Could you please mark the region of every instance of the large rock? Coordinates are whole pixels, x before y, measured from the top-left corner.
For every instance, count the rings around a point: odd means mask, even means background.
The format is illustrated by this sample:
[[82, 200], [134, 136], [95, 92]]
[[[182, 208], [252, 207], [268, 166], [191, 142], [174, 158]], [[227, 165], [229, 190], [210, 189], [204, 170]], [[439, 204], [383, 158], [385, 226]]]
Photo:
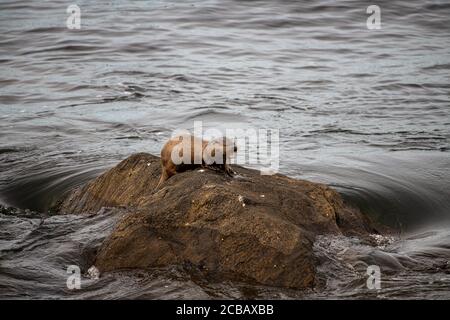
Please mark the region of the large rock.
[[89, 213], [96, 212], [103, 207], [124, 207], [128, 212], [111, 236], [105, 241], [98, 253], [95, 264], [102, 272], [127, 268], [143, 268], [172, 265], [182, 265], [212, 280], [228, 279], [250, 281], [268, 285], [298, 288], [314, 286], [316, 261], [313, 253], [314, 238], [320, 234], [340, 234], [364, 237], [375, 231], [369, 222], [360, 212], [345, 205], [338, 193], [324, 185], [290, 178], [281, 175], [263, 176], [257, 171], [234, 166], [239, 175], [232, 178], [212, 170], [187, 171], [171, 177], [158, 191], [154, 192], [160, 173], [159, 158], [149, 154], [139, 153], [131, 156], [93, 181], [68, 195], [61, 203], [59, 213]]

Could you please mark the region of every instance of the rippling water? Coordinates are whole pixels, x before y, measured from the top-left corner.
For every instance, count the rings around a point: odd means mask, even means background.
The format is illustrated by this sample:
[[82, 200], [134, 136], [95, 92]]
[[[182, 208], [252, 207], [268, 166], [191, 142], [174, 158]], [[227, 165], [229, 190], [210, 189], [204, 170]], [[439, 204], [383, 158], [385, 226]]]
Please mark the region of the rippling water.
[[[324, 182], [335, 187], [350, 201], [381, 221], [399, 227], [405, 233], [388, 246], [378, 251], [344, 239], [323, 239], [334, 243], [330, 246], [317, 244], [318, 257], [334, 257], [333, 249], [347, 246], [361, 253], [344, 257], [358, 265], [374, 259], [381, 264], [396, 261], [404, 267], [393, 271], [380, 297], [449, 297], [448, 266], [450, 207], [450, 28], [448, 24], [450, 5], [445, 1], [380, 1], [382, 29], [367, 30], [367, 3], [355, 1], [98, 1], [76, 1], [81, 10], [81, 30], [67, 30], [67, 1], [0, 1], [0, 200], [2, 204], [44, 213], [62, 193], [91, 179], [135, 151], [158, 152], [163, 142], [175, 128], [192, 127], [194, 120], [202, 120], [204, 127], [236, 127], [275, 128], [280, 130], [280, 171], [291, 176]], [[182, 270], [155, 270], [149, 273], [112, 274], [89, 282], [89, 288], [80, 293], [67, 293], [59, 284], [71, 259], [84, 266], [80, 246], [93, 250], [114, 224], [109, 214], [96, 217], [48, 217], [7, 211], [0, 216], [0, 280], [1, 295], [9, 297], [150, 297], [315, 297], [330, 296], [357, 297], [369, 294], [360, 288], [364, 273], [335, 263], [321, 271], [333, 279], [322, 292], [301, 293], [239, 285], [198, 283], [185, 275]], [[422, 230], [421, 241], [408, 239], [418, 229]], [[334, 267], [343, 272], [343, 277], [330, 275]], [[419, 267], [428, 260], [429, 256], [436, 265]], [[380, 251], [392, 258], [382, 260]], [[98, 228], [95, 237], [89, 228]], [[405, 259], [416, 263], [403, 265]]]

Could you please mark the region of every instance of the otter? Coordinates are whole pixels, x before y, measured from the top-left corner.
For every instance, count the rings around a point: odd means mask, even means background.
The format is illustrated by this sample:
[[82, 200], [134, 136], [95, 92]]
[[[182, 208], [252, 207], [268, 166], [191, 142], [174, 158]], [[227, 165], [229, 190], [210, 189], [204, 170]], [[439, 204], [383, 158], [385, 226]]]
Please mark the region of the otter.
[[162, 170], [160, 179], [155, 189], [158, 190], [162, 183], [177, 173], [198, 168], [210, 168], [216, 170], [220, 170], [232, 177], [235, 173], [229, 165], [230, 158], [237, 150], [235, 143], [229, 139], [225, 137], [208, 141], [192, 135], [185, 134], [173, 137], [166, 142], [161, 151], [161, 168]]

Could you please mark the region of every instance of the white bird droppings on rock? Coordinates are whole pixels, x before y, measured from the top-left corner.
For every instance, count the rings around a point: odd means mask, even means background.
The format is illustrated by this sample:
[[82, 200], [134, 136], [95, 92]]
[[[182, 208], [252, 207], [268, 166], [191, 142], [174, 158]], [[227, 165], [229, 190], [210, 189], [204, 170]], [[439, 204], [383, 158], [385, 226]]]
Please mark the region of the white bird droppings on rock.
[[239, 195], [238, 200], [241, 204], [242, 202], [242, 206], [245, 207], [244, 197], [241, 195]]

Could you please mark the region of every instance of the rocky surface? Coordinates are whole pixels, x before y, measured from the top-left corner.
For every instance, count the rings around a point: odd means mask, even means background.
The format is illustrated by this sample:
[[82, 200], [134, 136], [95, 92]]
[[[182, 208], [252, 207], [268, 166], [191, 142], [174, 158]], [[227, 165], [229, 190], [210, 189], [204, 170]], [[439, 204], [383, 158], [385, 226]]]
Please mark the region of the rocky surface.
[[159, 158], [149, 154], [139, 153], [129, 157], [110, 170], [83, 187], [73, 191], [61, 202], [58, 209], [59, 213], [71, 213], [80, 214], [97, 212], [103, 207], [124, 207], [127, 212], [110, 237], [105, 240], [96, 257], [95, 265], [102, 272], [123, 269], [181, 265], [208, 279], [251, 281], [267, 285], [300, 288], [314, 286], [317, 261], [313, 254], [313, 244], [316, 236], [325, 234], [357, 236], [364, 239], [376, 231], [367, 218], [356, 209], [346, 206], [337, 192], [324, 185], [290, 178], [282, 175], [262, 176], [258, 171], [232, 166], [239, 175], [232, 177], [208, 169], [183, 172], [171, 177], [158, 191], [154, 192], [161, 171]]

